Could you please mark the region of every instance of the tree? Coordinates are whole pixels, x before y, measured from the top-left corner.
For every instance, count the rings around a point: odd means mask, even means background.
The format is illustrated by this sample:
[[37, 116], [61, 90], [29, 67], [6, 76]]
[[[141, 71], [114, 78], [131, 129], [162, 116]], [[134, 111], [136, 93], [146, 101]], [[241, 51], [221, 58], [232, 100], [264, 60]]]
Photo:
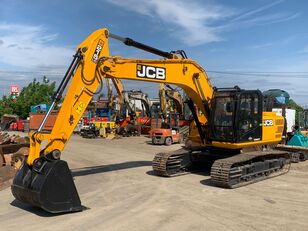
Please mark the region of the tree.
[[294, 100], [290, 99], [287, 105], [288, 108], [293, 109], [296, 111], [295, 121], [295, 125], [296, 123], [298, 126], [299, 122], [298, 120], [299, 118], [299, 114], [304, 111], [304, 108], [297, 104]]
[[52, 101], [52, 97], [55, 91], [55, 82], [50, 83], [45, 80], [42, 84], [35, 79], [25, 87], [23, 87], [19, 95], [15, 100], [10, 96], [3, 96], [2, 100], [0, 100], [0, 116], [6, 113], [11, 114], [17, 114], [20, 118], [24, 119], [29, 116], [30, 108], [33, 105], [44, 104], [48, 104], [50, 105]]
[[13, 114], [13, 101], [12, 97], [3, 96], [2, 100], [0, 102], [0, 116], [1, 116], [5, 114]]

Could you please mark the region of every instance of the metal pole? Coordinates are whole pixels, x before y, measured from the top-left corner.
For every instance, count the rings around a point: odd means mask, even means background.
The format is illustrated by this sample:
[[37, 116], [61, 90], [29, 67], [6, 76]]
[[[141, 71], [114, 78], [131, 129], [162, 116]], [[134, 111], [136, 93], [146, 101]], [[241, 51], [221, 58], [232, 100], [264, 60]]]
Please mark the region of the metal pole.
[[81, 58], [81, 56], [80, 51], [76, 51], [78, 52], [74, 55], [74, 58], [66, 73], [59, 86], [55, 95], [52, 103], [51, 106], [44, 117], [37, 131], [37, 132], [41, 132], [46, 122], [52, 111], [56, 105], [57, 102], [62, 98], [62, 94], [66, 87], [69, 81], [71, 76], [74, 72]]
[[153, 47], [147, 45], [142, 43], [137, 42], [130, 38], [124, 38], [117, 35], [111, 34], [110, 32], [109, 37], [110, 37], [117, 40], [122, 42], [126, 45], [128, 46], [132, 46], [145, 51], [170, 59], [171, 59], [175, 56], [172, 53], [163, 51]]

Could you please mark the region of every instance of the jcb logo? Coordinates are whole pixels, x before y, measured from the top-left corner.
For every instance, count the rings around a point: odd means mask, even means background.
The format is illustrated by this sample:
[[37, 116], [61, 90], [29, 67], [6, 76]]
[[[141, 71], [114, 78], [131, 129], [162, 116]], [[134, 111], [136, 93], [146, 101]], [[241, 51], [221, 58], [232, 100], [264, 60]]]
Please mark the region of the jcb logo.
[[264, 126], [273, 126], [273, 120], [265, 120], [264, 122]]
[[92, 60], [94, 63], [98, 63], [97, 62], [99, 58], [99, 56], [102, 50], [104, 44], [103, 40], [99, 40], [99, 41], [96, 47], [95, 51], [93, 55]]
[[138, 64], [137, 67], [137, 77], [142, 78], [147, 78], [154, 79], [165, 80], [166, 78], [166, 72], [165, 68], [150, 66], [142, 65]]

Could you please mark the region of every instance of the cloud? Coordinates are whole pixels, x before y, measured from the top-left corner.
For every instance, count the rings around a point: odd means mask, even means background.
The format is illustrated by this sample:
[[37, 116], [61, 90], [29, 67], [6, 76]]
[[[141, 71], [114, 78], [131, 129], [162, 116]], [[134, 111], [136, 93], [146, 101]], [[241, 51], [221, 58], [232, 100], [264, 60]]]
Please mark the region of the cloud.
[[116, 0], [104, 0], [110, 3], [129, 11], [132, 11], [155, 20], [159, 20], [168, 25], [169, 28], [173, 27], [171, 34], [186, 44], [192, 46], [224, 40], [222, 33], [227, 31], [236, 30], [244, 27], [259, 26], [291, 20], [299, 16], [298, 12], [294, 14], [286, 13], [266, 14], [263, 12], [283, 2], [281, 0], [265, 5], [253, 10], [247, 11], [242, 10], [220, 5], [217, 3], [210, 1], [196, 1], [191, 0], [188, 4], [186, 0], [171, 0], [167, 1], [161, 0], [149, 0], [145, 1], [135, 0], [128, 0], [124, 1]]
[[[189, 4], [183, 0], [171, 0], [167, 1], [161, 0], [150, 0], [146, 1], [130, 0], [125, 1], [113, 0], [105, 0], [115, 5], [151, 18], [157, 20], [161, 20], [169, 26], [173, 26], [172, 32], [184, 42], [190, 45], [197, 45], [210, 42], [223, 40], [217, 32], [215, 28], [212, 24], [216, 22], [227, 18], [234, 14], [233, 9], [214, 4], [201, 3], [194, 1], [190, 1]], [[176, 29], [180, 27], [180, 31]]]
[[233, 21], [238, 21], [242, 19], [246, 18], [255, 14], [258, 13], [262, 12], [273, 7], [274, 6], [283, 2], [283, 0], [280, 0], [273, 2], [266, 5], [260, 7], [256, 9], [249, 11], [246, 12], [242, 14], [237, 17], [233, 18], [233, 20], [231, 21], [235, 22]]
[[255, 89], [259, 89], [263, 91], [271, 89], [282, 89], [286, 91], [290, 94], [291, 98], [301, 105], [308, 105], [307, 96], [308, 80], [307, 82], [308, 76], [299, 78], [295, 76], [293, 77], [283, 77], [285, 76], [279, 77], [278, 75], [274, 77], [270, 76], [269, 77], [255, 76], [254, 75], [248, 76], [232, 75], [214, 74], [210, 74], [210, 78], [214, 86], [219, 87], [232, 87], [238, 85], [243, 89], [250, 90]]
[[43, 76], [47, 76], [51, 81], [61, 82], [60, 81], [63, 77], [64, 73], [64, 70], [60, 70], [52, 68], [47, 68], [50, 70], [34, 71], [0, 71], [0, 98], [4, 95], [8, 95], [9, 93], [9, 86], [12, 84], [16, 84], [22, 87], [30, 83], [34, 78], [38, 81], [42, 82], [43, 78]]
[[287, 56], [273, 62], [263, 63], [260, 64], [255, 62], [253, 67], [254, 72], [249, 68], [253, 65], [247, 64], [243, 61], [242, 66], [246, 66], [246, 70], [244, 67], [240, 68], [235, 67], [218, 72], [219, 71], [209, 70], [209, 75], [214, 86], [221, 87], [231, 87], [238, 84], [241, 88], [248, 89], [253, 89], [260, 88], [262, 91], [270, 89], [282, 89], [288, 92], [293, 100], [303, 106], [308, 106], [307, 94], [308, 84], [308, 55], [306, 58], [296, 57], [294, 58]]
[[72, 49], [65, 47], [52, 44], [52, 41], [56, 39], [58, 35], [54, 34], [48, 33], [44, 27], [40, 26], [25, 25], [19, 24], [0, 23], [0, 64], [15, 66], [28, 69], [35, 69], [41, 66], [66, 66], [74, 52]]
[[245, 27], [260, 26], [278, 23], [288, 21], [296, 18], [301, 15], [299, 14], [301, 13], [288, 14], [290, 13], [276, 13], [274, 14], [262, 15], [254, 17], [240, 21], [233, 21], [229, 24], [226, 24], [223, 28], [229, 29], [241, 27]]
[[250, 47], [253, 49], [261, 49], [270, 47], [276, 44], [272, 42], [270, 42], [268, 43], [257, 44]]

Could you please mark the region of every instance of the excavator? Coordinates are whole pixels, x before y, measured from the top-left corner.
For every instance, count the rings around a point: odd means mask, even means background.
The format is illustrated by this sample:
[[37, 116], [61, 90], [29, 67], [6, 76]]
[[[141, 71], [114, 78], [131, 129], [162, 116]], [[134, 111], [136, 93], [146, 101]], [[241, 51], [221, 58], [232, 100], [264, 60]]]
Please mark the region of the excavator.
[[[140, 126], [142, 132], [142, 125], [150, 119], [151, 115], [150, 108], [151, 104], [147, 94], [143, 93], [140, 89], [139, 91], [133, 90], [124, 90], [124, 85], [120, 79], [111, 78], [105, 78], [105, 84], [108, 90], [109, 108], [114, 108], [115, 110], [112, 116], [112, 121], [117, 121], [119, 126], [117, 130], [118, 134], [123, 136], [140, 135]], [[145, 117], [140, 117], [136, 118], [135, 105], [133, 102], [135, 100], [141, 100], [142, 111], [145, 113]], [[118, 96], [112, 95], [112, 87], [110, 81], [116, 90]]]
[[179, 91], [178, 91], [167, 84], [160, 84], [159, 91], [159, 95], [161, 106], [162, 115], [165, 117], [167, 117], [167, 113], [171, 111], [175, 112], [175, 111], [181, 115], [183, 115], [183, 107], [184, 105], [182, 97]]
[[150, 109], [151, 105], [150, 98], [149, 100], [148, 95], [140, 90], [129, 90], [131, 91], [126, 91], [127, 95], [128, 93], [128, 98], [131, 100], [137, 100], [141, 102], [142, 112], [143, 112], [142, 115], [147, 117], [151, 117], [151, 111]]
[[[117, 134], [124, 136], [137, 135], [141, 135], [137, 125], [135, 125], [135, 114], [134, 105], [131, 101], [131, 94], [136, 93], [136, 97], [143, 96], [141, 92], [129, 91], [125, 91], [123, 83], [120, 79], [111, 78], [105, 78], [105, 83], [107, 90], [108, 101], [109, 99], [108, 107], [113, 109], [111, 120], [118, 122]], [[99, 129], [94, 126], [91, 127], [93, 128], [89, 128], [91, 132], [89, 132], [90, 138], [98, 136]], [[113, 85], [118, 95], [113, 95], [112, 91], [112, 86]], [[129, 116], [127, 116], [127, 111], [128, 113]]]
[[186, 139], [189, 129], [188, 130], [189, 121], [185, 121], [183, 112], [184, 104], [180, 92], [170, 86], [171, 85], [161, 83], [159, 86], [159, 94], [161, 113], [161, 118], [152, 118], [150, 136], [152, 140], [152, 144], [164, 144], [168, 146], [174, 143], [183, 143]]
[[[183, 50], [166, 52], [139, 42], [110, 33], [108, 29], [102, 28], [94, 32], [77, 47], [76, 53], [66, 73], [57, 90], [50, 108], [37, 130], [29, 133], [30, 143], [29, 153], [14, 179], [11, 188], [12, 193], [17, 200], [39, 207], [50, 213], [60, 213], [82, 211], [83, 207], [70, 171], [67, 162], [61, 159], [61, 154], [81, 116], [104, 78], [132, 80], [171, 84], [182, 88], [189, 98], [188, 102], [194, 117], [194, 124], [190, 133], [190, 139], [196, 144], [191, 150], [183, 149], [173, 152], [164, 152], [156, 154], [153, 161], [153, 172], [160, 176], [175, 176], [185, 173], [194, 160], [198, 160], [197, 156], [218, 156], [211, 168], [211, 177], [213, 184], [221, 187], [232, 188], [249, 184], [288, 172], [290, 165], [290, 156], [288, 152], [274, 150], [270, 148], [280, 142], [284, 123], [284, 119], [272, 112], [262, 112], [262, 93], [258, 90], [245, 90], [238, 87], [220, 89], [213, 87], [210, 82], [205, 70], [195, 61], [188, 58]], [[118, 40], [126, 45], [140, 49], [162, 57], [162, 59], [135, 59], [109, 55], [108, 39]], [[53, 108], [60, 100], [68, 85], [68, 89], [51, 133], [43, 133], [42, 129]], [[195, 110], [195, 104], [203, 114], [199, 116]]]
[[[136, 115], [134, 119], [134, 121], [137, 127], [141, 134], [148, 134], [150, 130], [151, 126], [152, 114], [152, 109], [151, 111], [152, 104], [149, 98], [148, 99], [148, 95], [140, 90], [129, 90], [131, 91], [126, 91], [125, 94], [127, 94], [127, 97], [124, 97], [129, 99], [129, 104], [133, 104], [133, 110], [132, 112]], [[138, 102], [138, 100], [141, 104], [141, 111], [137, 112], [136, 111], [136, 102]]]

